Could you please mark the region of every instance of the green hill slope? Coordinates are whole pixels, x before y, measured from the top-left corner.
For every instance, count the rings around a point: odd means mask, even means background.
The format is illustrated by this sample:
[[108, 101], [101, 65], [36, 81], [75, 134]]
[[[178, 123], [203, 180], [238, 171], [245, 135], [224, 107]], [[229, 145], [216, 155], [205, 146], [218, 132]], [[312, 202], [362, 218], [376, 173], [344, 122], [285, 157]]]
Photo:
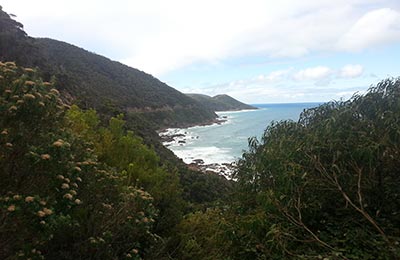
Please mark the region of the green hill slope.
[[139, 117], [147, 121], [156, 128], [188, 125], [210, 121], [216, 116], [212, 110], [205, 107], [150, 75], [138, 70], [64, 42], [43, 38], [33, 38], [26, 35], [21, 24], [15, 21], [4, 11], [0, 10], [0, 60], [7, 61], [16, 61], [18, 65], [29, 67], [38, 67], [43, 78], [47, 81], [53, 74], [62, 93], [63, 99], [71, 103], [77, 103], [84, 108], [94, 108], [103, 113], [114, 115], [118, 113], [133, 114], [135, 118]]
[[241, 110], [252, 109], [256, 109], [258, 108], [243, 103], [227, 95], [219, 95], [212, 97], [206, 95], [200, 94], [187, 94], [187, 95], [201, 104], [206, 107], [213, 110], [214, 111], [232, 111]]

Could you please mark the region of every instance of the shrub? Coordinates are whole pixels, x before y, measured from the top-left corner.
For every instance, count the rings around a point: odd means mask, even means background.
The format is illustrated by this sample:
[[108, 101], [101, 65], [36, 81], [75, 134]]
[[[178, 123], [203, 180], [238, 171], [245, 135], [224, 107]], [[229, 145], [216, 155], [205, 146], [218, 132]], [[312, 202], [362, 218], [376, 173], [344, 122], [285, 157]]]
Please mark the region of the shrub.
[[38, 77], [35, 69], [17, 67], [13, 62], [0, 63], [0, 179], [0, 247], [0, 259], [87, 259], [91, 258], [104, 259], [116, 258], [138, 259], [149, 251], [157, 238], [152, 232], [153, 223], [157, 213], [153, 205], [153, 198], [145, 191], [126, 184], [126, 177], [98, 161], [89, 144], [75, 134], [66, 126], [64, 118], [65, 107], [52, 83], [44, 82]]

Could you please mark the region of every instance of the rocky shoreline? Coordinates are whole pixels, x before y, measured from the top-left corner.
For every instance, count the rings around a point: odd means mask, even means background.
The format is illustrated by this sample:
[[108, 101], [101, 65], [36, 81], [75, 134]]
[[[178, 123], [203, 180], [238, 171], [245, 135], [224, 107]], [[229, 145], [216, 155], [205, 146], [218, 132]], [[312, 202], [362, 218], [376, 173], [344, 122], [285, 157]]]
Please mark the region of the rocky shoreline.
[[[176, 145], [182, 146], [186, 145], [189, 141], [200, 138], [197, 136], [188, 136], [188, 131], [182, 131], [185, 129], [192, 127], [204, 126], [208, 126], [216, 124], [219, 125], [227, 122], [227, 117], [225, 116], [223, 117], [219, 117], [212, 121], [201, 124], [194, 125], [189, 127], [179, 128], [175, 128], [161, 129], [158, 133], [164, 146], [169, 147], [173, 145], [178, 146]], [[193, 158], [190, 163], [186, 163], [187, 167], [192, 170], [201, 172], [207, 174], [217, 174], [226, 178], [230, 179], [232, 173], [235, 166], [235, 162], [229, 163], [205, 163], [203, 159], [199, 158]]]
[[164, 137], [160, 134], [167, 132], [170, 129], [182, 129], [199, 126], [207, 126], [217, 124], [219, 125], [227, 121], [227, 117], [225, 116], [221, 117], [217, 117], [211, 120], [206, 121], [201, 123], [189, 124], [179, 124], [178, 126], [170, 127], [166, 127], [158, 129], [157, 132], [162, 139]]
[[236, 164], [235, 162], [230, 163], [226, 163], [218, 164], [220, 163], [209, 164], [205, 164], [203, 160], [201, 159], [197, 159], [192, 162], [193, 163], [187, 164], [188, 168], [195, 171], [199, 171], [208, 174], [218, 174], [228, 179], [231, 179], [234, 168]]
[[[167, 147], [173, 142], [177, 141], [179, 143], [184, 144], [186, 143], [185, 138], [187, 134], [187, 132], [181, 133], [175, 133], [171, 132], [172, 129], [176, 129], [176, 130], [180, 129], [184, 129], [192, 127], [203, 126], [208, 126], [213, 125], [215, 124], [220, 125], [228, 121], [226, 116], [223, 117], [219, 117], [213, 120], [209, 121], [199, 124], [195, 124], [181, 127], [173, 128], [165, 128], [158, 130], [158, 134], [161, 139], [162, 143]], [[197, 137], [194, 138], [198, 138], [198, 135]]]

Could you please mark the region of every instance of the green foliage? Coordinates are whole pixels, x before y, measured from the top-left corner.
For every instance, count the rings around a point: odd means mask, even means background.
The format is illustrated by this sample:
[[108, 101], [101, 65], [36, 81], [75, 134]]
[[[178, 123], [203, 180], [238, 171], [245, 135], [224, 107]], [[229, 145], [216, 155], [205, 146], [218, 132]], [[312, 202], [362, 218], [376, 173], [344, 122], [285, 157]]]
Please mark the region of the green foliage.
[[[153, 204], [153, 198], [146, 192], [127, 184], [125, 177], [98, 161], [87, 143], [75, 135], [64, 123], [64, 105], [59, 98], [58, 91], [52, 87], [52, 83], [41, 81], [34, 69], [16, 67], [14, 63], [0, 63], [0, 176], [0, 233], [0, 259], [112, 259], [139, 258], [147, 253], [155, 243], [157, 237], [151, 232], [157, 212]], [[93, 125], [97, 123], [91, 118], [89, 113], [86, 121]], [[86, 135], [92, 134], [87, 130]]]
[[3, 11], [1, 5], [0, 7], [0, 60], [11, 60], [19, 62], [25, 59], [30, 59], [33, 57], [38, 57], [36, 54], [37, 50], [34, 46], [32, 41], [23, 30], [23, 25], [15, 20], [11, 19], [10, 15], [9, 15]]
[[[52, 82], [43, 82], [36, 69], [17, 67], [12, 61], [0, 64], [0, 259], [234, 259], [400, 259], [400, 253], [400, 93], [400, 79], [384, 80], [363, 96], [356, 95], [349, 101], [331, 102], [303, 112], [298, 122], [288, 121], [276, 122], [267, 127], [262, 140], [250, 139], [248, 151], [239, 162], [235, 175], [234, 194], [230, 197], [231, 183], [220, 177], [189, 171], [168, 151], [160, 145], [155, 129], [203, 122], [214, 117], [213, 112], [144, 73], [67, 44], [48, 39], [34, 39], [27, 36], [21, 26], [0, 9], [0, 59], [12, 59], [26, 66], [39, 66], [43, 77]], [[98, 108], [101, 119], [95, 110], [82, 111], [76, 105], [67, 110], [50, 77], [55, 74], [64, 100], [77, 101], [84, 107]], [[197, 211], [181, 218], [185, 209]], [[161, 161], [151, 145], [163, 156]], [[122, 117], [121, 112], [127, 112], [127, 121]], [[110, 119], [105, 127], [104, 118]], [[186, 206], [182, 198], [190, 202]]]
[[200, 172], [187, 170], [181, 175], [181, 182], [183, 187], [184, 197], [187, 201], [191, 202], [193, 209], [201, 209], [213, 206], [216, 204], [224, 204], [229, 198], [230, 194], [232, 191], [232, 182], [228, 181], [223, 177], [217, 174], [210, 173], [206, 174]]
[[82, 136], [85, 140], [92, 143], [99, 160], [117, 169], [124, 178], [127, 186], [131, 185], [141, 187], [150, 192], [154, 198], [154, 205], [159, 211], [159, 216], [156, 223], [156, 231], [163, 233], [169, 230], [180, 221], [184, 204], [181, 194], [181, 189], [178, 176], [176, 172], [169, 172], [160, 165], [160, 161], [156, 153], [145, 145], [140, 137], [134, 135], [133, 132], [124, 130], [125, 122], [122, 115], [111, 118], [107, 127], [98, 127], [99, 120], [94, 110], [82, 111], [76, 106], [72, 106], [67, 115], [71, 129]]
[[179, 226], [178, 238], [175, 242], [175, 252], [177, 259], [398, 259], [400, 255], [400, 177], [399, 173], [400, 161], [399, 153], [400, 149], [400, 79], [388, 79], [371, 88], [365, 96], [354, 96], [351, 100], [344, 102], [331, 102], [303, 112], [298, 122], [288, 121], [276, 122], [268, 126], [261, 141], [253, 138], [249, 140], [249, 151], [244, 154], [233, 177], [237, 180], [234, 186], [235, 192], [228, 206], [213, 210], [188, 215]]
[[175, 244], [174, 257], [177, 259], [205, 259], [229, 259], [224, 257], [228, 253], [224, 251], [228, 248], [224, 239], [225, 234], [229, 223], [224, 219], [221, 211], [217, 210], [211, 210], [211, 209], [204, 212], [197, 212], [187, 215], [177, 228], [178, 237], [176, 238], [178, 242]]
[[[335, 258], [342, 257], [354, 259], [387, 259], [399, 257], [400, 194], [398, 169], [400, 165], [399, 155], [400, 131], [400, 79], [381, 81], [364, 96], [355, 96], [348, 102], [331, 102], [306, 111], [301, 116], [299, 122], [286, 121], [274, 123], [267, 128], [261, 142], [252, 139], [249, 150], [240, 162], [236, 176], [239, 188], [237, 210], [246, 215], [255, 210], [263, 209], [268, 214], [266, 221], [274, 224], [274, 229], [285, 236], [275, 238], [274, 243], [280, 246], [283, 256], [322, 256]], [[248, 229], [252, 234], [256, 230]]]

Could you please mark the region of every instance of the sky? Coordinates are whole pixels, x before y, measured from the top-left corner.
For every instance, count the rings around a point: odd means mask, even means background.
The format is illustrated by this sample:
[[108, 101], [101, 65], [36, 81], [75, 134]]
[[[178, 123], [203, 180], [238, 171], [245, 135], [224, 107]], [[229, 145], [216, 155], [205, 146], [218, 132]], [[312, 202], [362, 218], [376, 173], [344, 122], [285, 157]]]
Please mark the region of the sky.
[[272, 103], [317, 102], [347, 99], [357, 92], [362, 94], [372, 85], [387, 77], [400, 77], [400, 0], [221, 0], [115, 0], [111, 1], [97, 0], [0, 0], [0, 4], [6, 12], [16, 15], [15, 19], [24, 24], [25, 32], [34, 37], [47, 37], [67, 42], [146, 72], [184, 93], [198, 93], [210, 95], [227, 94], [249, 104]]

